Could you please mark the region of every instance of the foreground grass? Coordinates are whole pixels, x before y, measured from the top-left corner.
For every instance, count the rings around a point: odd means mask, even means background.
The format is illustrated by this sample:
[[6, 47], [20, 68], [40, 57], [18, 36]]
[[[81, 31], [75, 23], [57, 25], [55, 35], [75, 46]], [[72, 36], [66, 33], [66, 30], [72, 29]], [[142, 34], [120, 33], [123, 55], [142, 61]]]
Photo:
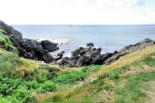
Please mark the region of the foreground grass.
[[[100, 71], [89, 76], [87, 80], [85, 80], [82, 87], [73, 88], [69, 90], [66, 92], [59, 92], [53, 93], [43, 96], [43, 98], [39, 99], [38, 100], [39, 103], [90, 103], [94, 102], [99, 103], [142, 103], [147, 102], [149, 103], [150, 100], [146, 98], [149, 98], [146, 92], [146, 91], [151, 89], [151, 84], [149, 83], [155, 81], [155, 46], [151, 46], [143, 50], [135, 52], [136, 53], [129, 54], [119, 59], [119, 60], [112, 64], [108, 66], [104, 66]], [[93, 78], [97, 78], [97, 80], [91, 83], [90, 80]]]
[[[35, 61], [18, 57], [15, 53], [9, 52], [1, 48], [0, 49], [0, 98], [0, 103], [31, 103], [36, 102], [35, 98], [35, 95], [51, 92], [61, 91], [65, 91], [71, 88], [79, 82], [77, 81], [81, 81], [88, 77], [90, 74], [96, 72], [101, 69], [101, 66], [90, 66], [82, 67], [79, 69], [71, 69], [71, 68], [64, 70], [53, 65], [42, 63], [44, 62]], [[40, 69], [38, 68], [40, 67], [57, 68], [57, 71], [55, 71], [49, 72], [48, 70]]]
[[[91, 102], [100, 103], [143, 103], [145, 102], [150, 103], [154, 103], [155, 101], [150, 93], [154, 93], [155, 88], [151, 86], [155, 81], [155, 46], [153, 45], [144, 49], [128, 55], [122, 57], [114, 63], [110, 65], [106, 66], [101, 66], [97, 65], [91, 66], [87, 66], [79, 68], [70, 68], [62, 69], [59, 67], [54, 65], [46, 64], [42, 62], [26, 59], [19, 57], [14, 53], [3, 49], [3, 48], [12, 49], [16, 50], [12, 45], [11, 40], [8, 36], [4, 36], [5, 31], [0, 31], [0, 92], [0, 103], [93, 103]], [[48, 67], [48, 70], [44, 69], [40, 69], [40, 67]]]

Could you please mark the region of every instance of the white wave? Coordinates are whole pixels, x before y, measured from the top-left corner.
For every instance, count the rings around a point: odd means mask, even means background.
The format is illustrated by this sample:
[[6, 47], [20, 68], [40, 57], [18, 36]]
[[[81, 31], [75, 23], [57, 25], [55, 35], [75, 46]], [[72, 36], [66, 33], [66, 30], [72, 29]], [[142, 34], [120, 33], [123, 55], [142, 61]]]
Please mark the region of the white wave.
[[34, 39], [40, 42], [44, 40], [48, 40], [52, 42], [59, 44], [57, 45], [67, 44], [72, 40], [66, 39]]

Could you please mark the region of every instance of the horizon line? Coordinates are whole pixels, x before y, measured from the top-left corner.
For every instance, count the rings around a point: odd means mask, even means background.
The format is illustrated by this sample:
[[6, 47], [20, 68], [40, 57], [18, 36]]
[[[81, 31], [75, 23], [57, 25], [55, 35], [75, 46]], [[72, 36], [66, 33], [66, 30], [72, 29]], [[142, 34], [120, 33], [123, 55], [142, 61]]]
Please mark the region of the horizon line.
[[75, 26], [73, 25], [79, 26], [77, 25], [82, 26], [102, 26], [107, 25], [112, 26], [112, 25], [116, 26], [114, 25], [119, 26], [132, 25], [155, 25], [155, 24], [8, 24], [11, 25], [62, 25]]

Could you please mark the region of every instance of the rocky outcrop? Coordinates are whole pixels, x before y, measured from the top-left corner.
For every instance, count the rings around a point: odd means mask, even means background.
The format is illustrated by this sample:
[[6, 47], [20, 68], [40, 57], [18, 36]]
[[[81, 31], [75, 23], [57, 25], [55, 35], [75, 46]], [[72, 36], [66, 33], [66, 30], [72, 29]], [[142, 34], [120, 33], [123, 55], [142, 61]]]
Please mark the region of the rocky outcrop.
[[52, 52], [58, 49], [59, 49], [58, 44], [50, 42], [49, 40], [44, 40], [42, 41], [41, 41], [43, 48], [49, 51], [50, 52]]
[[[30, 39], [23, 39], [21, 33], [14, 29], [10, 26], [6, 25], [4, 22], [0, 21], [0, 29], [1, 29], [5, 30], [6, 34], [12, 37], [12, 41], [15, 47], [17, 47], [19, 56], [20, 56], [31, 59], [40, 60], [45, 61], [43, 62], [50, 63], [59, 65], [62, 67], [76, 67], [90, 65], [100, 65], [105, 64], [107, 65], [112, 63], [121, 57], [129, 53], [135, 52], [135, 51], [143, 49], [148, 46], [151, 45], [155, 44], [155, 41], [148, 39], [148, 38], [134, 45], [130, 45], [118, 51], [112, 52], [114, 53], [109, 53], [101, 54], [101, 48], [96, 48], [94, 47], [94, 43], [88, 43], [87, 42], [86, 47], [81, 47], [73, 51], [72, 50], [71, 57], [63, 57], [64, 51], [54, 55], [52, 55], [48, 52], [52, 52], [58, 49], [59, 49], [58, 44], [54, 43], [51, 42], [47, 40], [39, 41], [34, 40]], [[48, 69], [46, 68], [40, 68], [43, 69]]]
[[12, 41], [15, 47], [16, 46], [17, 48], [21, 47], [19, 45], [19, 41], [23, 40], [22, 39], [22, 34], [10, 26], [9, 26], [2, 21], [0, 19], [0, 29], [4, 30], [6, 35], [10, 36], [12, 39]]
[[76, 67], [90, 65], [101, 65], [105, 64], [107, 65], [112, 63], [121, 57], [127, 54], [143, 49], [148, 46], [151, 45], [155, 44], [155, 41], [152, 40], [147, 38], [147, 39], [144, 40], [134, 45], [131, 45], [124, 48], [119, 51], [116, 51], [112, 53], [109, 53], [101, 54], [101, 48], [93, 48], [92, 45], [87, 45], [87, 47], [86, 48], [82, 47], [79, 48], [72, 52], [72, 53], [71, 57], [66, 57], [58, 60], [56, 63], [57, 64], [63, 67]]
[[134, 45], [130, 45], [125, 47], [118, 52], [116, 53], [105, 61], [104, 64], [108, 64], [107, 65], [112, 63], [118, 59], [122, 56], [126, 55], [127, 54], [132, 53], [136, 51], [141, 50], [148, 46], [153, 45], [155, 41], [152, 40], [148, 38], [146, 38], [146, 39]]
[[101, 48], [93, 48], [89, 47], [83, 48], [85, 47], [81, 47], [77, 49], [78, 50], [73, 51], [71, 57], [66, 57], [61, 59], [56, 62], [56, 64], [57, 64], [63, 67], [77, 67], [89, 65], [98, 64], [103, 64], [104, 61], [108, 58], [112, 56], [112, 53], [101, 54]]
[[[49, 42], [51, 41], [46, 40], [39, 42], [35, 40], [29, 39], [24, 39], [22, 38], [22, 34], [10, 26], [9, 26], [3, 22], [1, 20], [0, 22], [0, 29], [2, 29], [6, 32], [5, 34], [11, 37], [12, 43], [13, 43], [16, 48], [17, 46], [18, 55], [26, 58], [38, 60], [42, 60], [46, 62], [47, 63], [49, 63], [53, 61], [54, 59], [50, 54], [49, 52], [52, 52], [58, 49], [58, 45], [55, 43]], [[61, 57], [63, 56], [59, 56], [58, 60]]]

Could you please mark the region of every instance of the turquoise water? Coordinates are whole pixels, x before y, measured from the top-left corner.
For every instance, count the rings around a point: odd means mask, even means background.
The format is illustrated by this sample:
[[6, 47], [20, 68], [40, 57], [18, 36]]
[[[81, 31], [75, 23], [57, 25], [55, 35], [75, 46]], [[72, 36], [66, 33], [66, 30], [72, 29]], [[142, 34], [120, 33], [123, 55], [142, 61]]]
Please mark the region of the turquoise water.
[[155, 25], [75, 25], [71, 26], [65, 25], [13, 25], [14, 28], [21, 32], [22, 32], [24, 38], [41, 39], [67, 39], [71, 40], [71, 42], [67, 44], [61, 46], [59, 51], [63, 50], [66, 52], [66, 56], [70, 55], [70, 52], [81, 46], [85, 46], [85, 44], [89, 42], [93, 42], [95, 45], [95, 47], [101, 47], [103, 53], [108, 52], [112, 52], [116, 50], [118, 50], [124, 47], [125, 46], [136, 43], [146, 38], [150, 38], [155, 40]]

